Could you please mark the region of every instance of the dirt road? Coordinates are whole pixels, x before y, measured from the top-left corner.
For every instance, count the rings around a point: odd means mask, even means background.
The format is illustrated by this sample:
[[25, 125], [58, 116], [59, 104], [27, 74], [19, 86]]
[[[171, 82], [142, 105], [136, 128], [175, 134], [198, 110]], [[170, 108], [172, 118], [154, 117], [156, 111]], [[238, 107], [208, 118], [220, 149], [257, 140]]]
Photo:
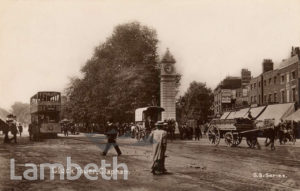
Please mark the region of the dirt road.
[[[94, 163], [101, 167], [101, 160], [105, 159], [107, 163], [112, 163], [112, 159], [116, 154], [115, 150], [111, 149], [106, 157], [102, 156], [101, 153], [105, 143], [105, 137], [101, 135], [82, 134], [77, 136], [61, 137], [54, 139], [50, 139], [39, 142], [29, 142], [28, 137], [22, 137], [18, 144], [2, 144], [4, 136], [0, 136], [0, 190], [65, 190], [69, 191], [74, 190], [132, 190], [136, 191], [161, 190], [250, 190], [295, 190], [300, 189], [300, 140], [294, 145], [290, 144], [279, 146], [277, 143], [275, 152], [263, 147], [262, 150], [249, 149], [244, 142], [237, 148], [230, 148], [225, 146], [222, 139], [222, 144], [217, 147], [209, 145], [208, 141], [205, 139], [198, 141], [185, 141], [179, 140], [168, 143], [166, 165], [169, 173], [165, 175], [155, 176], [150, 173], [151, 157], [151, 145], [137, 144], [135, 139], [127, 138], [122, 138], [118, 140], [120, 146], [123, 153], [118, 159], [118, 164], [125, 163], [128, 167], [129, 172], [128, 180], [124, 180], [122, 175], [118, 174], [118, 180], [103, 180], [100, 174], [97, 180], [89, 180], [83, 175], [77, 180], [60, 180], [57, 173], [54, 180], [50, 180], [50, 174], [48, 169], [45, 170], [45, 180], [36, 180], [32, 181], [26, 180], [10, 180], [10, 159], [15, 159], [15, 175], [21, 175], [29, 168], [24, 166], [25, 163], [32, 163], [36, 164], [47, 163], [60, 163], [66, 166], [67, 161], [67, 157], [71, 157], [72, 163], [76, 163], [82, 167], [90, 163]], [[263, 145], [263, 139], [259, 140]]]

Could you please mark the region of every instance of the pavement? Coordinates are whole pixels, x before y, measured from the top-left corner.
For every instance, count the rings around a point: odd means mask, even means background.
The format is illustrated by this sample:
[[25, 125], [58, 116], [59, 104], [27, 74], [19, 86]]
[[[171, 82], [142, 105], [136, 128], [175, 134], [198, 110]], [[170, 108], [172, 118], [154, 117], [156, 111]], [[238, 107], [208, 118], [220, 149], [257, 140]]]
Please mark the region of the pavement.
[[[106, 142], [105, 136], [98, 134], [89, 134], [71, 135], [65, 138], [61, 133], [57, 139], [46, 139], [40, 142], [30, 142], [27, 135], [25, 134], [18, 138], [18, 144], [2, 144], [4, 136], [0, 135], [0, 190], [65, 190], [69, 191], [82, 190], [128, 190], [138, 191], [167, 190], [210, 190], [214, 191], [221, 190], [300, 190], [300, 140], [297, 140], [296, 144], [288, 143], [285, 145], [280, 145], [276, 142], [276, 151], [271, 151], [270, 147], [262, 147], [261, 150], [248, 148], [244, 139], [239, 147], [227, 147], [222, 139], [218, 147], [209, 144], [208, 140], [204, 138], [199, 141], [187, 140], [176, 140], [172, 142], [168, 141], [167, 151], [166, 166], [168, 173], [164, 175], [152, 175], [150, 171], [152, 156], [152, 146], [138, 142], [135, 139], [119, 137], [118, 142], [123, 154], [118, 158], [116, 152], [112, 147], [107, 156], [102, 156], [101, 154]], [[25, 163], [32, 163], [38, 165], [44, 163], [59, 163], [66, 167], [67, 157], [71, 157], [72, 163], [76, 163], [83, 168], [86, 164], [93, 163], [101, 167], [101, 160], [105, 160], [108, 163], [113, 164], [113, 158], [117, 156], [118, 164], [123, 163], [127, 165], [129, 173], [128, 180], [124, 180], [123, 174], [119, 174], [117, 180], [105, 180], [99, 175], [97, 180], [90, 180], [83, 176], [76, 180], [60, 180], [57, 173], [54, 180], [50, 180], [50, 171], [45, 169], [45, 180], [24, 180], [10, 180], [10, 159], [15, 159], [15, 171], [16, 175], [21, 175], [30, 168], [25, 166]], [[258, 140], [263, 145], [264, 138]], [[38, 170], [38, 176], [41, 174]]]

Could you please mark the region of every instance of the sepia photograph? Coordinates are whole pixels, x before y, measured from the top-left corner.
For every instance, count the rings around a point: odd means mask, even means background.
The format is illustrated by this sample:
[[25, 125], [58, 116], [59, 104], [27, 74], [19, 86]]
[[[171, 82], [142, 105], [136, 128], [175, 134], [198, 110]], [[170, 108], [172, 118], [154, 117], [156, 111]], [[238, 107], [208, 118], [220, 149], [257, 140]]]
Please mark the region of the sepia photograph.
[[4, 0], [0, 0], [0, 191], [195, 191], [300, 191], [300, 0]]

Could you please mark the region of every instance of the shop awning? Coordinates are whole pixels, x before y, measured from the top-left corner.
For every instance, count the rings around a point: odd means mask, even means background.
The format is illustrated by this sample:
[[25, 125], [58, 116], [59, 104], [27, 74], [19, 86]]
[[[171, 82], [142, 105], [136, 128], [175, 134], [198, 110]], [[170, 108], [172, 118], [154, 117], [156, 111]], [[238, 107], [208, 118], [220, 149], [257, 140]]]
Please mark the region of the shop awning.
[[[263, 111], [266, 107], [267, 106], [261, 106], [259, 107], [251, 108], [250, 111], [253, 118], [256, 119], [258, 116], [259, 118], [259, 116]], [[245, 117], [247, 117], [248, 113], [248, 111], [246, 115]]]
[[236, 111], [234, 111], [230, 112], [230, 113], [227, 117], [226, 119], [234, 119], [234, 117], [236, 113]]
[[300, 109], [299, 109], [293, 113], [285, 118], [283, 119], [290, 121], [294, 121], [299, 122], [300, 120]]
[[249, 110], [249, 108], [245, 108], [243, 109], [242, 109], [236, 112], [235, 116], [233, 117], [236, 118], [243, 118], [247, 117], [247, 114]]
[[278, 125], [280, 122], [280, 120], [285, 118], [290, 115], [290, 114], [294, 112], [294, 104], [292, 103], [288, 103], [284, 104], [280, 104], [268, 105], [264, 112], [256, 119], [262, 121], [266, 119], [274, 119], [275, 121], [275, 125]]
[[230, 113], [231, 112], [224, 112], [220, 119], [226, 119]]

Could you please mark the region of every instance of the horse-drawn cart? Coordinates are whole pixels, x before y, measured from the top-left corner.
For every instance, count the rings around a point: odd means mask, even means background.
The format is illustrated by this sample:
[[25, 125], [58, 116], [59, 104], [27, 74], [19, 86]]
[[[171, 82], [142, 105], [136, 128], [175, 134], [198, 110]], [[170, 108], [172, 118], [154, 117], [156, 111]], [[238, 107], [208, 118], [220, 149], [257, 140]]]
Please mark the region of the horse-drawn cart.
[[[248, 146], [253, 149], [257, 144], [257, 138], [260, 131], [274, 127], [274, 120], [255, 121], [247, 118], [237, 118], [235, 119], [215, 119], [211, 121], [207, 134], [208, 134], [208, 138], [211, 144], [212, 144], [217, 146], [220, 142], [220, 138], [224, 138], [226, 144], [231, 147], [237, 146], [241, 143], [243, 138], [245, 138]], [[258, 126], [257, 123], [263, 124], [259, 126]]]

